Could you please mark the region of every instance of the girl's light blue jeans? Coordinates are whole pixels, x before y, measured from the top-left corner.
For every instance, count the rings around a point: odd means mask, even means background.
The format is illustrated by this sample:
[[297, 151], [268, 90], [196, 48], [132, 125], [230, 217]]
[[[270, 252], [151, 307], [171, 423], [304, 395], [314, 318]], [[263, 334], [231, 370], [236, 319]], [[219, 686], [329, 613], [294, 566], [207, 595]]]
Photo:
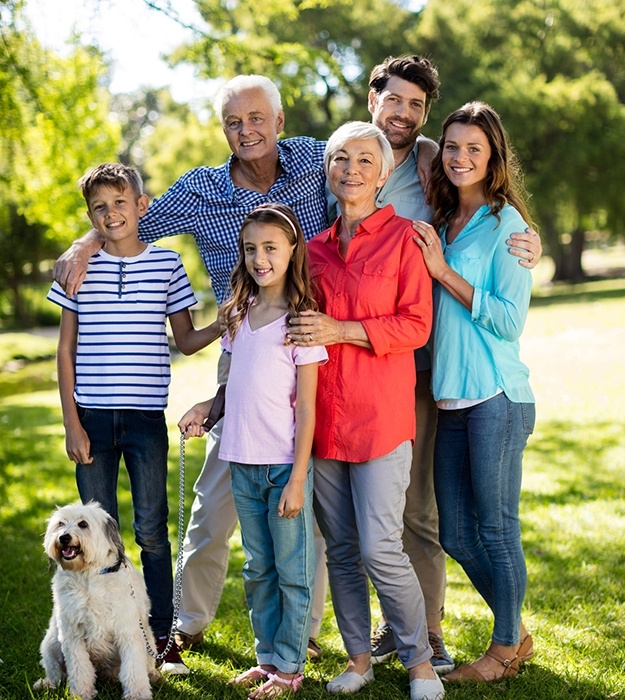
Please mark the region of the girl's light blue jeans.
[[455, 410], [439, 410], [435, 452], [435, 488], [439, 514], [439, 535], [442, 546], [449, 555], [459, 562], [475, 587], [494, 613], [493, 642], [506, 646], [519, 645], [521, 613], [527, 582], [527, 572], [521, 540], [519, 509], [522, 474], [522, 454], [535, 423], [535, 405], [530, 403], [514, 403], [502, 393], [471, 408]]
[[282, 492], [291, 474], [293, 464], [263, 465], [250, 465], [230, 462], [230, 467], [233, 495], [241, 528], [242, 542], [246, 560], [243, 570], [244, 585], [255, 642], [256, 657], [259, 664], [275, 665], [282, 673], [302, 673], [305, 664], [311, 617], [315, 568], [315, 553], [312, 504], [313, 494], [313, 464], [310, 460], [305, 485], [305, 505], [295, 518], [279, 517], [277, 510]]

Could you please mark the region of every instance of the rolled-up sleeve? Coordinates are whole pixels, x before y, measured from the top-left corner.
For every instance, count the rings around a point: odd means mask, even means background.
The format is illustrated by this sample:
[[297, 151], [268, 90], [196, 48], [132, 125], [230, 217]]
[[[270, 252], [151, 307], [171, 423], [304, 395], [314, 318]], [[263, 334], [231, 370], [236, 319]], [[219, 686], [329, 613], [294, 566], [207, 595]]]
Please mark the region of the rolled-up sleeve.
[[412, 239], [412, 235], [409, 231], [402, 242], [397, 281], [396, 312], [362, 320], [374, 353], [376, 356], [416, 349], [425, 345], [429, 337], [432, 324], [432, 282], [425, 265], [421, 251]]

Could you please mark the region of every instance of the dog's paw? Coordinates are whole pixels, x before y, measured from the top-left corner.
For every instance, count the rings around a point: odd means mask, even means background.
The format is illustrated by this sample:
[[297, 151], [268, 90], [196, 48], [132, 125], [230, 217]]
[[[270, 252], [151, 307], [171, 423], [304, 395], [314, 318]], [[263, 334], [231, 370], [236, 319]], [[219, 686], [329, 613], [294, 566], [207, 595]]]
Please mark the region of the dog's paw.
[[93, 700], [97, 695], [97, 690], [94, 688], [87, 689], [70, 691], [69, 696], [72, 700]]
[[123, 694], [123, 700], [152, 700], [152, 694], [150, 690], [145, 692], [132, 692], [134, 693], [129, 692]]
[[45, 677], [36, 681], [33, 685], [33, 690], [37, 691], [37, 692], [46, 690], [51, 689], [56, 689], [57, 685]]
[[153, 684], [162, 682], [163, 680], [163, 676], [159, 670], [157, 669], [152, 669], [148, 671], [148, 673], [149, 681]]

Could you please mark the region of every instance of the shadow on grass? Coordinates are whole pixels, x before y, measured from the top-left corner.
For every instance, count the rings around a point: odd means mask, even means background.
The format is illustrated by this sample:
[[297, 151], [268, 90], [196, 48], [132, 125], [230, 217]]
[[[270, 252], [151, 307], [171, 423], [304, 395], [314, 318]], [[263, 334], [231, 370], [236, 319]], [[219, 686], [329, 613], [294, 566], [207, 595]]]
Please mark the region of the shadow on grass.
[[[625, 518], [623, 461], [613, 463], [611, 457], [621, 444], [625, 425], [607, 422], [580, 425], [565, 421], [542, 422], [527, 451], [528, 474], [532, 487], [523, 492], [524, 539], [531, 577], [527, 600], [532, 616], [545, 627], [537, 629], [537, 659], [514, 680], [482, 687], [449, 688], [447, 697], [467, 700], [504, 697], [510, 700], [529, 698], [591, 700], [607, 698], [603, 677], [592, 669], [611, 669], [623, 662], [625, 551], [622, 532], [609, 530], [610, 516]], [[59, 408], [5, 404], [0, 425], [0, 505], [1, 518], [0, 577], [4, 613], [0, 617], [0, 657], [3, 661], [0, 698], [30, 698], [29, 686], [40, 676], [38, 647], [46, 629], [51, 608], [50, 577], [41, 541], [46, 519], [55, 504], [68, 502], [76, 497], [73, 466], [65, 457]], [[242, 586], [243, 552], [233, 537], [229, 572], [217, 617], [203, 645], [187, 655], [193, 674], [187, 679], [168, 679], [153, 693], [156, 699], [191, 698], [245, 698], [243, 691], [226, 684], [239, 671], [254, 664], [253, 643]], [[459, 616], [446, 624], [448, 643], [459, 652], [458, 661], [471, 660], [481, 653], [490, 634], [490, 615], [478, 601], [474, 616], [464, 601], [471, 593], [467, 580], [454, 574], [449, 581], [450, 612], [459, 595], [463, 603]], [[336, 632], [331, 622], [324, 622], [324, 659], [308, 669], [302, 698], [328, 698], [324, 683], [342, 668], [345, 658], [336, 635], [332, 647], [326, 640]], [[407, 697], [407, 674], [397, 663], [375, 669], [377, 681], [359, 694], [363, 700]], [[199, 442], [187, 453], [187, 514], [193, 482], [202, 465], [203, 445]], [[176, 499], [177, 445], [172, 441], [170, 459], [170, 503], [173, 525]], [[549, 668], [548, 662], [567, 653], [583, 659], [583, 671], [573, 678], [573, 668], [563, 664]], [[120, 700], [120, 686], [103, 686], [99, 696], [105, 700]], [[122, 520], [130, 527], [131, 509], [129, 497], [122, 502]], [[63, 693], [49, 693], [42, 698], [63, 697]], [[582, 518], [588, 518], [588, 527], [578, 528]]]
[[[539, 464], [545, 478], [545, 491], [523, 491], [523, 503], [531, 508], [541, 505], [565, 505], [606, 498], [625, 497], [625, 485], [623, 470], [614, 464], [610, 456], [611, 452], [622, 447], [625, 424], [606, 421], [587, 425], [563, 420], [540, 422], [536, 434], [530, 438], [525, 454], [526, 463]], [[625, 460], [620, 464], [625, 467]]]
[[536, 291], [532, 293], [531, 307], [544, 307], [562, 304], [578, 304], [590, 302], [596, 302], [625, 299], [625, 278], [619, 278], [594, 280], [590, 279], [578, 284], [556, 284], [549, 287], [547, 292]]

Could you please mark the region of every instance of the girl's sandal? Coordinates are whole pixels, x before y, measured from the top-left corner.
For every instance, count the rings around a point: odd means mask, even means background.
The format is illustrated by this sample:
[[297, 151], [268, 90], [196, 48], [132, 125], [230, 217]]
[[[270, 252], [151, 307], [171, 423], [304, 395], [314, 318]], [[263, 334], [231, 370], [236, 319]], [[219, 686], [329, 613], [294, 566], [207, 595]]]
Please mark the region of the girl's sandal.
[[281, 696], [288, 693], [296, 693], [300, 688], [304, 679], [304, 675], [300, 674], [292, 679], [287, 679], [272, 673], [267, 674], [268, 680], [247, 697], [251, 700], [265, 700]]
[[255, 666], [240, 674], [236, 677], [228, 682], [228, 684], [235, 685], [246, 688], [250, 688], [262, 681], [270, 675], [270, 672], [260, 666]]

